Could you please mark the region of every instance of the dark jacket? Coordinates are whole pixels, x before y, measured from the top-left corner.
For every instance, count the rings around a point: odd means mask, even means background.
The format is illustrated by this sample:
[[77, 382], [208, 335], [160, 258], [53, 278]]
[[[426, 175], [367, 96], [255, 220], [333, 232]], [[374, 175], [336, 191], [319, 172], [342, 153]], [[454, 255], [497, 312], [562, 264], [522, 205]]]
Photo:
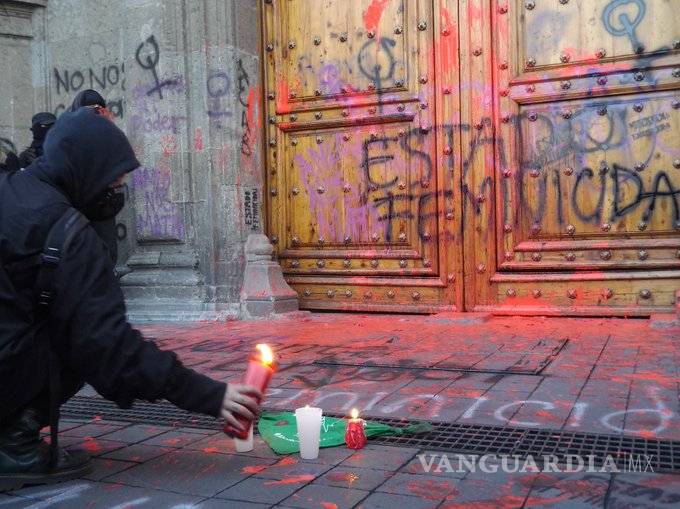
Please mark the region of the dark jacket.
[[43, 140], [36, 140], [34, 139], [31, 144], [19, 154], [18, 159], [18, 163], [20, 168], [25, 168], [29, 166], [35, 159], [43, 155]]
[[48, 112], [39, 112], [32, 117], [31, 122], [32, 123], [31, 130], [33, 134], [33, 139], [31, 145], [19, 154], [19, 164], [21, 168], [26, 168], [37, 158], [43, 156], [43, 145], [47, 134], [56, 121], [55, 115]]
[[[219, 413], [226, 385], [199, 374], [183, 366], [173, 353], [159, 350], [154, 343], [145, 340], [126, 320], [123, 296], [104, 243], [89, 225], [73, 239], [57, 270], [56, 282], [57, 296], [53, 305], [50, 329], [59, 333], [53, 339], [64, 367], [75, 372], [106, 398], [126, 408], [136, 399], [154, 400], [164, 398], [185, 409], [215, 416]], [[119, 176], [140, 166], [124, 134], [112, 122], [86, 109], [73, 113], [64, 113], [45, 139], [44, 157], [36, 160], [27, 170], [0, 178], [0, 258], [4, 267], [40, 253], [51, 225], [70, 207], [85, 211], [94, 198]], [[10, 280], [0, 272], [0, 367], [5, 368], [11, 363], [11, 369], [0, 369], [0, 385], [17, 389], [0, 393], [11, 400], [0, 400], [0, 416], [30, 402], [47, 384], [46, 356], [40, 345], [22, 345], [22, 334], [35, 320], [33, 287], [36, 271], [10, 275]], [[10, 298], [14, 292], [19, 298]]]
[[[117, 264], [118, 242], [115, 217], [104, 221], [92, 222], [92, 226], [108, 248], [113, 264]], [[73, 102], [68, 111], [74, 112], [83, 107], [94, 107], [94, 112], [99, 112], [99, 108], [106, 108], [106, 103], [102, 96], [97, 91], [90, 89], [79, 91], [74, 98]]]

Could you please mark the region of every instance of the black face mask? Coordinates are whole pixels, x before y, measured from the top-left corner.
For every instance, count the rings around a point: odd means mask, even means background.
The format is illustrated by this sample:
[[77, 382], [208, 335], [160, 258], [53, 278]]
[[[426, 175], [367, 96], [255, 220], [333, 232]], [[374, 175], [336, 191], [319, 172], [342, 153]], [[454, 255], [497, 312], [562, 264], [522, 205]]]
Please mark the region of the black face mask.
[[121, 211], [125, 203], [125, 197], [123, 192], [112, 188], [106, 188], [96, 199], [94, 204], [82, 211], [85, 216], [91, 221], [95, 222], [102, 221], [113, 218]]
[[44, 141], [45, 137], [52, 126], [52, 124], [42, 125], [44, 124], [39, 124], [31, 128], [32, 134], [33, 132], [33, 137], [34, 141], [40, 142]]

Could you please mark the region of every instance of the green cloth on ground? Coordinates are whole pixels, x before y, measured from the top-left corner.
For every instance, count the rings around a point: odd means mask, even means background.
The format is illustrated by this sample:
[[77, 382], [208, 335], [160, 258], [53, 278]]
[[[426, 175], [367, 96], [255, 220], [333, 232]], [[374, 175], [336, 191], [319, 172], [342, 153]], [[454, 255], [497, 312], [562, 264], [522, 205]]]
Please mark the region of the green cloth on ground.
[[[295, 414], [291, 412], [265, 412], [261, 415], [258, 425], [258, 431], [267, 444], [278, 454], [289, 454], [299, 452], [299, 442], [297, 434], [297, 427]], [[399, 428], [376, 422], [365, 421], [365, 436], [369, 438], [386, 435], [394, 435], [424, 433], [432, 430], [432, 426], [426, 422], [416, 422], [403, 428]], [[344, 445], [347, 420], [323, 416], [321, 425], [320, 442], [320, 448]]]

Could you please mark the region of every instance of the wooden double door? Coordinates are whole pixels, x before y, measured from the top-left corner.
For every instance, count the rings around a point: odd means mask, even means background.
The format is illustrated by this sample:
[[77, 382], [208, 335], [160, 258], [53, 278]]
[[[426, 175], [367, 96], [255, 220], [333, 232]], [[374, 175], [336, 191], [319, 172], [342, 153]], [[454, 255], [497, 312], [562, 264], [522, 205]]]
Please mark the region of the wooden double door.
[[680, 289], [680, 15], [671, 2], [627, 0], [262, 0], [262, 47], [265, 88], [267, 228], [288, 282], [299, 294], [302, 308], [414, 312], [471, 310], [524, 314], [641, 315], [673, 309], [676, 291]]

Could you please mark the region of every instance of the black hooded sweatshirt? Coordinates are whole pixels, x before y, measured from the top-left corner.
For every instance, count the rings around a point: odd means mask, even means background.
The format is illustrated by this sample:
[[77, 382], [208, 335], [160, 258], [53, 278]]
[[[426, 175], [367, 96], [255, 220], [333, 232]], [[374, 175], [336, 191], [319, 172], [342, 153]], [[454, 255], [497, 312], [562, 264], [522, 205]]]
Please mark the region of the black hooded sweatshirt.
[[[45, 141], [43, 158], [36, 160], [27, 170], [0, 178], [0, 259], [4, 267], [0, 273], [0, 413], [0, 419], [15, 410], [30, 403], [47, 385], [47, 357], [41, 346], [21, 344], [23, 333], [35, 320], [34, 272], [10, 275], [4, 268], [41, 252], [50, 227], [70, 206], [84, 211], [102, 191], [120, 176], [136, 168], [139, 164], [125, 135], [110, 121], [88, 109], [81, 109], [76, 112], [62, 114]], [[174, 353], [159, 350], [155, 344], [144, 339], [126, 320], [123, 295], [105, 245], [89, 225], [74, 238], [59, 265], [56, 276], [56, 297], [53, 303], [50, 330], [61, 331], [53, 340], [64, 368], [73, 372], [95, 388], [101, 395], [123, 407], [129, 407], [135, 399], [155, 400], [164, 398], [184, 409], [218, 417], [226, 386], [183, 366]]]
[[[108, 219], [91, 223], [93, 228], [102, 239], [109, 250], [112, 261], [114, 265], [117, 263], [118, 253], [118, 243], [115, 217]], [[105, 107], [106, 103], [102, 96], [97, 91], [90, 89], [79, 91], [74, 98], [73, 102], [68, 111], [74, 112], [81, 108], [94, 106]]]
[[18, 158], [20, 168], [27, 168], [35, 159], [43, 155], [43, 146], [45, 138], [49, 130], [53, 125], [57, 118], [51, 113], [47, 112], [40, 112], [33, 116], [31, 130], [33, 134], [33, 139], [31, 145], [19, 154]]

